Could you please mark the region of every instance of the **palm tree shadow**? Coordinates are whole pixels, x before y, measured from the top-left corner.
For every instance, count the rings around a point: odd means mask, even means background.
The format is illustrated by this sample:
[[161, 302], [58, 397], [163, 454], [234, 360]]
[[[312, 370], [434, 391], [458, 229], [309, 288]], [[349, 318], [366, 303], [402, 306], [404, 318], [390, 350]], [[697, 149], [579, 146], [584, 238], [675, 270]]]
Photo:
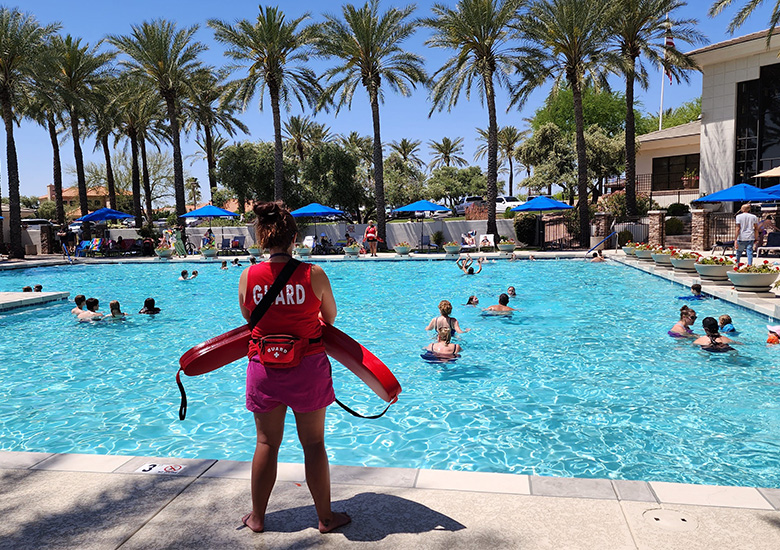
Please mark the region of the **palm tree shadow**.
[[[422, 504], [397, 496], [370, 492], [358, 494], [348, 499], [333, 503], [333, 511], [346, 512], [352, 517], [352, 524], [339, 529], [349, 541], [373, 542], [381, 540], [392, 534], [411, 533], [422, 533], [435, 530], [458, 531], [466, 528], [463, 524]], [[267, 531], [284, 532], [297, 532], [310, 528], [313, 511], [313, 505], [267, 513], [265, 523]]]

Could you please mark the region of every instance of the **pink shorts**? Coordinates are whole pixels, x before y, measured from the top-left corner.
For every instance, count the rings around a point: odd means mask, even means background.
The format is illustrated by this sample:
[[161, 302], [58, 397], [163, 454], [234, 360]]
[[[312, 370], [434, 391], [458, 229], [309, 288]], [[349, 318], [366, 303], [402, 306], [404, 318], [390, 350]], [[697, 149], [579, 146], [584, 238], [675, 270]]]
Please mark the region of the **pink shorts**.
[[333, 403], [335, 398], [332, 382], [330, 364], [326, 354], [322, 353], [305, 356], [298, 366], [285, 369], [267, 368], [254, 357], [249, 362], [247, 370], [246, 393], [246, 406], [249, 411], [256, 413], [266, 413], [283, 404], [288, 406], [295, 412], [304, 413], [316, 411]]

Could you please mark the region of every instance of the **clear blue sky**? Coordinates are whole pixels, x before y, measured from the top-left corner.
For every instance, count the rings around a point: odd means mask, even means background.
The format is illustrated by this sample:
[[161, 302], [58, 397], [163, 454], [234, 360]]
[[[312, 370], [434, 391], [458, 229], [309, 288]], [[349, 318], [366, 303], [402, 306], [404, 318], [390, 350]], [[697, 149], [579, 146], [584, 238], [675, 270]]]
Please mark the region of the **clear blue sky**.
[[[100, 1], [24, 0], [20, 9], [33, 13], [42, 23], [61, 22], [63, 33], [69, 33], [93, 44], [108, 34], [127, 34], [131, 24], [157, 18], [173, 19], [180, 26], [201, 25], [196, 38], [210, 47], [203, 57], [205, 63], [219, 66], [224, 63], [223, 48], [213, 40], [213, 34], [205, 21], [211, 17], [230, 21], [256, 18], [259, 0], [232, 0], [219, 2], [199, 0], [135, 0], [131, 2]], [[387, 143], [404, 138], [422, 140], [422, 159], [428, 161], [428, 140], [439, 140], [443, 137], [464, 137], [465, 156], [471, 163], [476, 145], [474, 127], [487, 127], [487, 114], [474, 93], [469, 103], [462, 96], [457, 108], [450, 112], [436, 112], [428, 118], [430, 106], [426, 90], [418, 90], [407, 99], [387, 91], [385, 103], [380, 106], [383, 142]], [[51, 150], [46, 130], [24, 120], [15, 133], [19, 160], [20, 186], [22, 195], [42, 196], [51, 180]], [[357, 90], [351, 111], [343, 110], [338, 116], [322, 113], [315, 118], [330, 127], [333, 133], [347, 133], [354, 130], [364, 135], [372, 135], [371, 115], [365, 92]], [[706, 16], [709, 0], [694, 0], [681, 10], [679, 16], [699, 19], [700, 28], [711, 43], [729, 39], [726, 29], [735, 8], [712, 20]], [[241, 116], [251, 133], [237, 139], [272, 140], [273, 133], [269, 102], [266, 112], [260, 112], [255, 103]], [[549, 88], [536, 92], [522, 111], [505, 112], [505, 94], [498, 98], [499, 125], [525, 126], [523, 119], [532, 116], [549, 92]], [[291, 18], [308, 11], [316, 21], [323, 12], [340, 13], [341, 2], [331, 1], [295, 0], [277, 4]], [[666, 86], [664, 107], [673, 107], [701, 95], [701, 77], [695, 74], [689, 84]], [[427, 70], [432, 74], [451, 53], [424, 47], [427, 30], [421, 29], [405, 47], [425, 57]], [[657, 111], [660, 97], [660, 75], [653, 71], [648, 91], [638, 91], [643, 110]], [[738, 32], [737, 36], [767, 28], [771, 2], [766, 2]], [[68, 141], [62, 146], [65, 186], [75, 185], [75, 177], [68, 169], [74, 167], [72, 143]], [[206, 191], [206, 162], [196, 161], [191, 167], [185, 159], [185, 170], [200, 180]], [[7, 176], [4, 149], [0, 159], [0, 185], [7, 198]], [[433, 2], [424, 0], [417, 3], [417, 16], [428, 16]], [[102, 156], [92, 153], [92, 140], [83, 145], [87, 160], [101, 161]], [[184, 137], [184, 154], [195, 153], [194, 136]], [[331, 64], [317, 60], [311, 67], [319, 73]], [[400, 2], [385, 0], [382, 7], [408, 5]], [[618, 80], [613, 84], [618, 90], [624, 87]], [[454, 0], [440, 0], [454, 5]], [[678, 44], [685, 51], [692, 49]], [[742, 6], [743, 0], [734, 3]]]

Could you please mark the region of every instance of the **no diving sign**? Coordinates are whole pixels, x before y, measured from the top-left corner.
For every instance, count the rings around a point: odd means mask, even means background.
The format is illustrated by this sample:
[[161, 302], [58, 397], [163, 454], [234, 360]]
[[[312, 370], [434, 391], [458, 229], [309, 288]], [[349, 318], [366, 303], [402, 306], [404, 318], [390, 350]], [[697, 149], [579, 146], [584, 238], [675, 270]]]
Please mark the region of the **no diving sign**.
[[146, 464], [135, 470], [135, 473], [162, 474], [172, 475], [179, 474], [187, 466], [179, 464], [163, 464], [149, 463], [151, 464]]

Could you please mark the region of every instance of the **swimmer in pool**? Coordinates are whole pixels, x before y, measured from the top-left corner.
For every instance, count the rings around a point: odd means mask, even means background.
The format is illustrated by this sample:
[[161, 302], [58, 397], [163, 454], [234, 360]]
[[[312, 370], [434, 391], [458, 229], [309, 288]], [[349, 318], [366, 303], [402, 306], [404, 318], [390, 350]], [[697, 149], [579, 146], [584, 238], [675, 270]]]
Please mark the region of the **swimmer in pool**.
[[221, 268], [219, 269], [223, 270], [228, 270], [227, 261], [222, 261]]
[[492, 305], [482, 311], [494, 313], [510, 314], [515, 311], [519, 311], [516, 309], [508, 306], [509, 301], [509, 297], [506, 293], [502, 293], [499, 297], [498, 301], [499, 303], [495, 305]]
[[693, 343], [701, 346], [702, 350], [713, 352], [719, 352], [730, 351], [734, 349], [728, 344], [736, 343], [728, 337], [719, 335], [719, 328], [718, 321], [712, 317], [705, 317], [702, 322], [702, 326], [705, 331], [705, 335], [700, 337], [693, 341]]
[[120, 304], [118, 300], [112, 300], [109, 305], [111, 314], [106, 316], [105, 315], [104, 320], [124, 320], [127, 314], [122, 312]]
[[429, 344], [425, 349], [440, 357], [449, 358], [455, 357], [462, 351], [460, 345], [451, 343], [451, 332], [449, 326], [445, 326], [437, 328], [437, 342]]
[[143, 308], [139, 312], [139, 314], [147, 314], [152, 315], [160, 313], [160, 308], [156, 307], [154, 298], [149, 298], [145, 299]]
[[456, 265], [462, 270], [464, 274], [471, 275], [480, 273], [482, 269], [485, 257], [481, 257], [477, 260], [478, 266], [477, 272], [472, 266], [473, 260], [468, 254], [464, 260], [464, 258], [460, 258], [456, 261]]
[[101, 320], [104, 315], [98, 311], [99, 307], [99, 303], [98, 299], [94, 298], [90, 298], [86, 300], [86, 311], [82, 312], [78, 317], [79, 322], [83, 322], [97, 320]]
[[426, 328], [426, 330], [437, 330], [442, 326], [449, 326], [451, 333], [464, 333], [469, 331], [470, 329], [462, 330], [456, 318], [450, 316], [452, 309], [452, 305], [448, 300], [443, 300], [438, 304], [440, 315], [432, 319]]
[[724, 314], [718, 318], [719, 324], [720, 332], [727, 333], [735, 333], [737, 332], [735, 328], [729, 315]]
[[479, 304], [479, 300], [477, 296], [473, 295], [470, 295], [468, 299], [466, 304], [464, 305], [471, 306], [475, 306]]
[[689, 328], [696, 320], [697, 316], [695, 311], [686, 305], [680, 309], [680, 320], [668, 331], [668, 335], [677, 338], [692, 337], [694, 338], [698, 336]]
[[85, 311], [84, 306], [85, 308], [86, 297], [83, 295], [77, 295], [74, 299], [76, 306], [71, 311], [71, 313], [78, 316]]
[[597, 251], [599, 252], [594, 252], [592, 256], [591, 263], [597, 263], [604, 262], [606, 261], [601, 254], [601, 251]]
[[507, 295], [511, 298], [513, 298], [517, 296], [516, 294], [516, 290], [514, 286], [509, 286], [507, 290]]
[[179, 281], [184, 281], [189, 280], [189, 274], [187, 270], [182, 270], [180, 274]]

